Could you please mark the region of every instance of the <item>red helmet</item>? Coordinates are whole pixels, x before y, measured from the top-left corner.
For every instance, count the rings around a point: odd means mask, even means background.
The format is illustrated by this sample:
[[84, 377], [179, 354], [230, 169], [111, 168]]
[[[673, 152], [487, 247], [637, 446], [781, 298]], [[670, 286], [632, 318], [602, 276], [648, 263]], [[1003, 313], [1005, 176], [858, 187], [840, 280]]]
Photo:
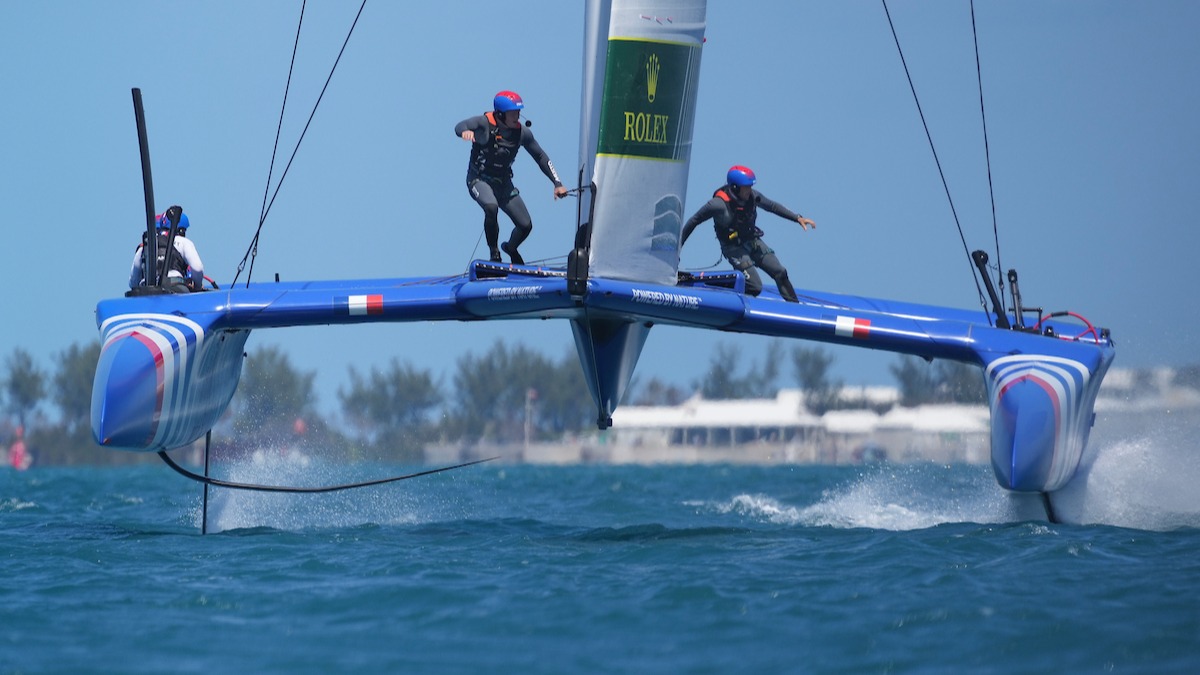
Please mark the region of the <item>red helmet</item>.
[[516, 110], [521, 110], [524, 106], [523, 101], [519, 95], [512, 91], [505, 90], [497, 93], [494, 98], [494, 110], [498, 112], [508, 112]]
[[[156, 224], [158, 229], [163, 230], [169, 230], [170, 226], [170, 221], [166, 213], [156, 215]], [[189, 226], [189, 220], [186, 214], [180, 212], [179, 221], [177, 227], [178, 230], [186, 230]]]
[[728, 170], [727, 177], [727, 182], [732, 185], [741, 186], [750, 186], [754, 185], [756, 181], [756, 177], [754, 173], [750, 168], [739, 165], [735, 165]]

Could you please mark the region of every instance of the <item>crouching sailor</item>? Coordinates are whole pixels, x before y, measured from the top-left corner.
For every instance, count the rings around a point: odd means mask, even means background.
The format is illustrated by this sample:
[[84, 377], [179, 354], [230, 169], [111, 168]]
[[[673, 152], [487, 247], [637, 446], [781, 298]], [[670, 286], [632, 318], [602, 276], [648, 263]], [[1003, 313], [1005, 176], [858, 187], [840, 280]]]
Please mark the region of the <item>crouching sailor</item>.
[[762, 239], [763, 231], [756, 226], [757, 207], [798, 223], [804, 229], [815, 228], [815, 222], [795, 213], [753, 189], [756, 178], [754, 172], [747, 167], [736, 165], [727, 172], [727, 184], [716, 191], [712, 199], [703, 206], [687, 221], [682, 230], [683, 244], [699, 224], [712, 218], [722, 254], [733, 267], [746, 275], [745, 292], [753, 297], [758, 295], [764, 287], [755, 267], [763, 269], [775, 280], [782, 298], [789, 302], [799, 302], [785, 268], [768, 245]]
[[[170, 235], [171, 223], [168, 214], [173, 214], [170, 208], [167, 213], [156, 216], [157, 252], [157, 274], [161, 279], [161, 283], [150, 279], [150, 285], [159, 285], [165, 290], [172, 293], [185, 293], [202, 290], [204, 276], [203, 263], [194, 244], [187, 236], [189, 220], [179, 207], [171, 207], [179, 210], [178, 222], [173, 240]], [[143, 250], [147, 234], [143, 233], [143, 243], [138, 245], [131, 268], [129, 285], [131, 289], [146, 285]]]

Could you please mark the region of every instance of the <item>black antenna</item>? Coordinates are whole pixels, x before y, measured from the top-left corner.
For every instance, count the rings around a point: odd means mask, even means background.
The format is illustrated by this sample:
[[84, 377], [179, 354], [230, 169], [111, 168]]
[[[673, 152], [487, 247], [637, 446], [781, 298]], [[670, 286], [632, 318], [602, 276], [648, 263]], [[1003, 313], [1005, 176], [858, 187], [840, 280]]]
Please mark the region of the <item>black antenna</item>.
[[169, 232], [164, 255], [162, 268], [159, 272], [159, 277], [156, 285], [164, 287], [168, 279], [170, 270], [173, 264], [173, 258], [175, 254], [174, 247], [174, 243], [178, 230], [178, 226], [182, 213], [182, 208], [176, 205], [171, 207], [164, 213], [169, 223]]
[[139, 143], [143, 180], [147, 224], [145, 242], [143, 246], [143, 280], [146, 286], [154, 285], [153, 280], [158, 280], [157, 259], [157, 241], [155, 225], [154, 199], [147, 133], [141, 92], [139, 88], [133, 88], [132, 93]]
[[987, 253], [981, 250], [977, 250], [972, 253], [972, 258], [979, 271], [988, 295], [990, 298], [996, 318], [996, 326], [1005, 329], [1010, 329], [1011, 325], [1004, 311], [995, 287], [990, 277], [987, 266], [988, 262], [988, 257]]

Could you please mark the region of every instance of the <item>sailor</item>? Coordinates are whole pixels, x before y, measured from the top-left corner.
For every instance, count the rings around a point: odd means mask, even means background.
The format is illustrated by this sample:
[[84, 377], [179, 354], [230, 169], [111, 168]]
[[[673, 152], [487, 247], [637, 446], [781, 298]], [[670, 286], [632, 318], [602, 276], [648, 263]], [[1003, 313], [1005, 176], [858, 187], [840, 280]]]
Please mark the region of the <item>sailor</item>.
[[756, 179], [754, 172], [745, 166], [735, 165], [727, 172], [727, 184], [715, 191], [713, 198], [698, 210], [685, 224], [682, 231], [682, 242], [685, 244], [692, 231], [701, 223], [712, 218], [722, 255], [737, 269], [746, 275], [746, 294], [758, 296], [764, 286], [755, 268], [761, 268], [774, 279], [784, 300], [798, 303], [798, 298], [785, 269], [772, 250], [762, 239], [763, 231], [755, 225], [758, 207], [787, 219], [798, 222], [803, 229], [815, 228], [815, 222], [797, 214], [753, 189]]
[[[511, 166], [520, 148], [524, 147], [538, 164], [544, 174], [554, 183], [554, 199], [565, 197], [567, 192], [549, 158], [535, 139], [527, 121], [522, 128], [519, 112], [524, 108], [522, 98], [513, 91], [501, 91], [494, 96], [493, 111], [461, 121], [454, 128], [455, 135], [472, 144], [466, 182], [470, 194], [484, 211], [484, 230], [492, 262], [501, 262], [500, 249], [508, 254], [513, 264], [525, 264], [517, 248], [532, 231], [531, 218], [518, 190], [513, 184]], [[498, 212], [502, 208], [512, 221], [514, 227], [508, 240], [498, 246], [499, 234]]]
[[[173, 255], [166, 256], [171, 222], [166, 213], [156, 216], [156, 227], [158, 242], [158, 257], [157, 268], [163, 275], [163, 288], [173, 293], [184, 293], [201, 290], [204, 278], [202, 261], [193, 242], [186, 236], [189, 225], [189, 218], [181, 209], [173, 243]], [[143, 234], [143, 243], [137, 246], [131, 269], [129, 285], [131, 289], [143, 285], [144, 281], [143, 257], [142, 250], [147, 235]]]

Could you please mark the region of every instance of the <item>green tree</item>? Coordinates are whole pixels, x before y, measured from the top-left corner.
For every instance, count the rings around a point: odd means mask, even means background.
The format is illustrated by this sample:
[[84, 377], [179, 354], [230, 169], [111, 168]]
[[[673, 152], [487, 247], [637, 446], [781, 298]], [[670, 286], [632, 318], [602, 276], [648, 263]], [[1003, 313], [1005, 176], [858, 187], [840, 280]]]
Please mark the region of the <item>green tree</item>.
[[374, 370], [363, 377], [352, 366], [349, 371], [350, 385], [348, 390], [339, 389], [338, 394], [343, 415], [362, 431], [363, 439], [380, 454], [407, 460], [421, 457], [423, 444], [434, 436], [436, 424], [430, 415], [445, 399], [429, 370], [421, 371], [393, 357], [387, 369], [380, 371]]
[[527, 412], [537, 438], [542, 438], [581, 428], [583, 424], [590, 423], [594, 413], [578, 361], [572, 357], [556, 364], [539, 353], [521, 345], [511, 348], [501, 340], [483, 356], [468, 354], [459, 359], [453, 380], [454, 388], [452, 411], [447, 414], [444, 429], [450, 438], [487, 439], [501, 441], [518, 441], [524, 438]]
[[237, 439], [250, 445], [287, 443], [302, 429], [306, 432], [310, 425], [307, 420], [317, 420], [314, 386], [315, 371], [301, 372], [292, 366], [290, 358], [276, 346], [265, 346], [251, 353], [244, 361], [242, 376], [230, 408], [234, 411], [233, 426]]
[[577, 355], [572, 349], [559, 360], [547, 374], [546, 379], [532, 385], [536, 401], [532, 408], [534, 424], [539, 438], [557, 438], [566, 433], [577, 432], [595, 424], [596, 411]]
[[688, 397], [682, 389], [675, 385], [668, 384], [653, 376], [644, 387], [633, 387], [632, 404], [642, 406], [677, 406]]
[[835, 382], [830, 379], [829, 370], [834, 360], [832, 355], [820, 348], [795, 347], [792, 352], [792, 360], [795, 377], [803, 391], [805, 406], [816, 415], [821, 415], [837, 406], [838, 397], [843, 384], [839, 381]]
[[749, 395], [747, 378], [738, 375], [738, 370], [741, 352], [732, 344], [723, 342], [718, 344], [705, 375], [695, 386], [702, 394], [704, 398], [712, 400], [743, 399]]
[[890, 370], [897, 381], [900, 392], [900, 404], [907, 407], [911, 407], [935, 401], [938, 382], [936, 375], [928, 362], [918, 357], [907, 355], [901, 355], [898, 364], [890, 365]]
[[978, 404], [987, 402], [986, 383], [981, 369], [975, 365], [949, 360], [925, 361], [916, 357], [906, 355], [900, 357], [900, 364], [891, 366], [891, 371], [898, 381], [901, 395], [901, 405], [910, 407], [930, 403], [947, 403]]
[[44, 465], [63, 465], [125, 463], [145, 460], [137, 453], [118, 453], [101, 448], [92, 438], [90, 421], [91, 395], [100, 349], [100, 341], [93, 341], [84, 345], [74, 344], [58, 354], [58, 367], [50, 380], [51, 398], [59, 411], [58, 423], [33, 430], [28, 436], [30, 447], [34, 453], [36, 463]]
[[782, 342], [776, 338], [768, 342], [766, 350], [759, 364], [751, 368], [745, 383], [748, 398], [774, 398], [778, 392], [776, 384], [784, 358], [784, 350]]
[[760, 362], [751, 366], [745, 375], [738, 374], [742, 349], [736, 345], [729, 343], [719, 343], [704, 377], [693, 385], [707, 399], [718, 399], [773, 398], [777, 392], [776, 382], [783, 357], [783, 347], [779, 340], [771, 340]]
[[83, 346], [74, 344], [59, 354], [59, 370], [54, 375], [52, 384], [53, 398], [60, 411], [61, 424], [70, 436], [85, 435], [90, 432], [91, 395], [100, 351], [100, 344], [97, 340]]
[[937, 399], [941, 402], [946, 402], [966, 404], [982, 404], [987, 402], [986, 382], [981, 368], [975, 365], [954, 361], [942, 360], [937, 363], [937, 376], [938, 382]]
[[44, 373], [38, 368], [29, 352], [18, 347], [6, 359], [4, 376], [2, 381], [6, 410], [15, 417], [21, 426], [26, 426], [30, 417], [46, 395], [46, 378]]

